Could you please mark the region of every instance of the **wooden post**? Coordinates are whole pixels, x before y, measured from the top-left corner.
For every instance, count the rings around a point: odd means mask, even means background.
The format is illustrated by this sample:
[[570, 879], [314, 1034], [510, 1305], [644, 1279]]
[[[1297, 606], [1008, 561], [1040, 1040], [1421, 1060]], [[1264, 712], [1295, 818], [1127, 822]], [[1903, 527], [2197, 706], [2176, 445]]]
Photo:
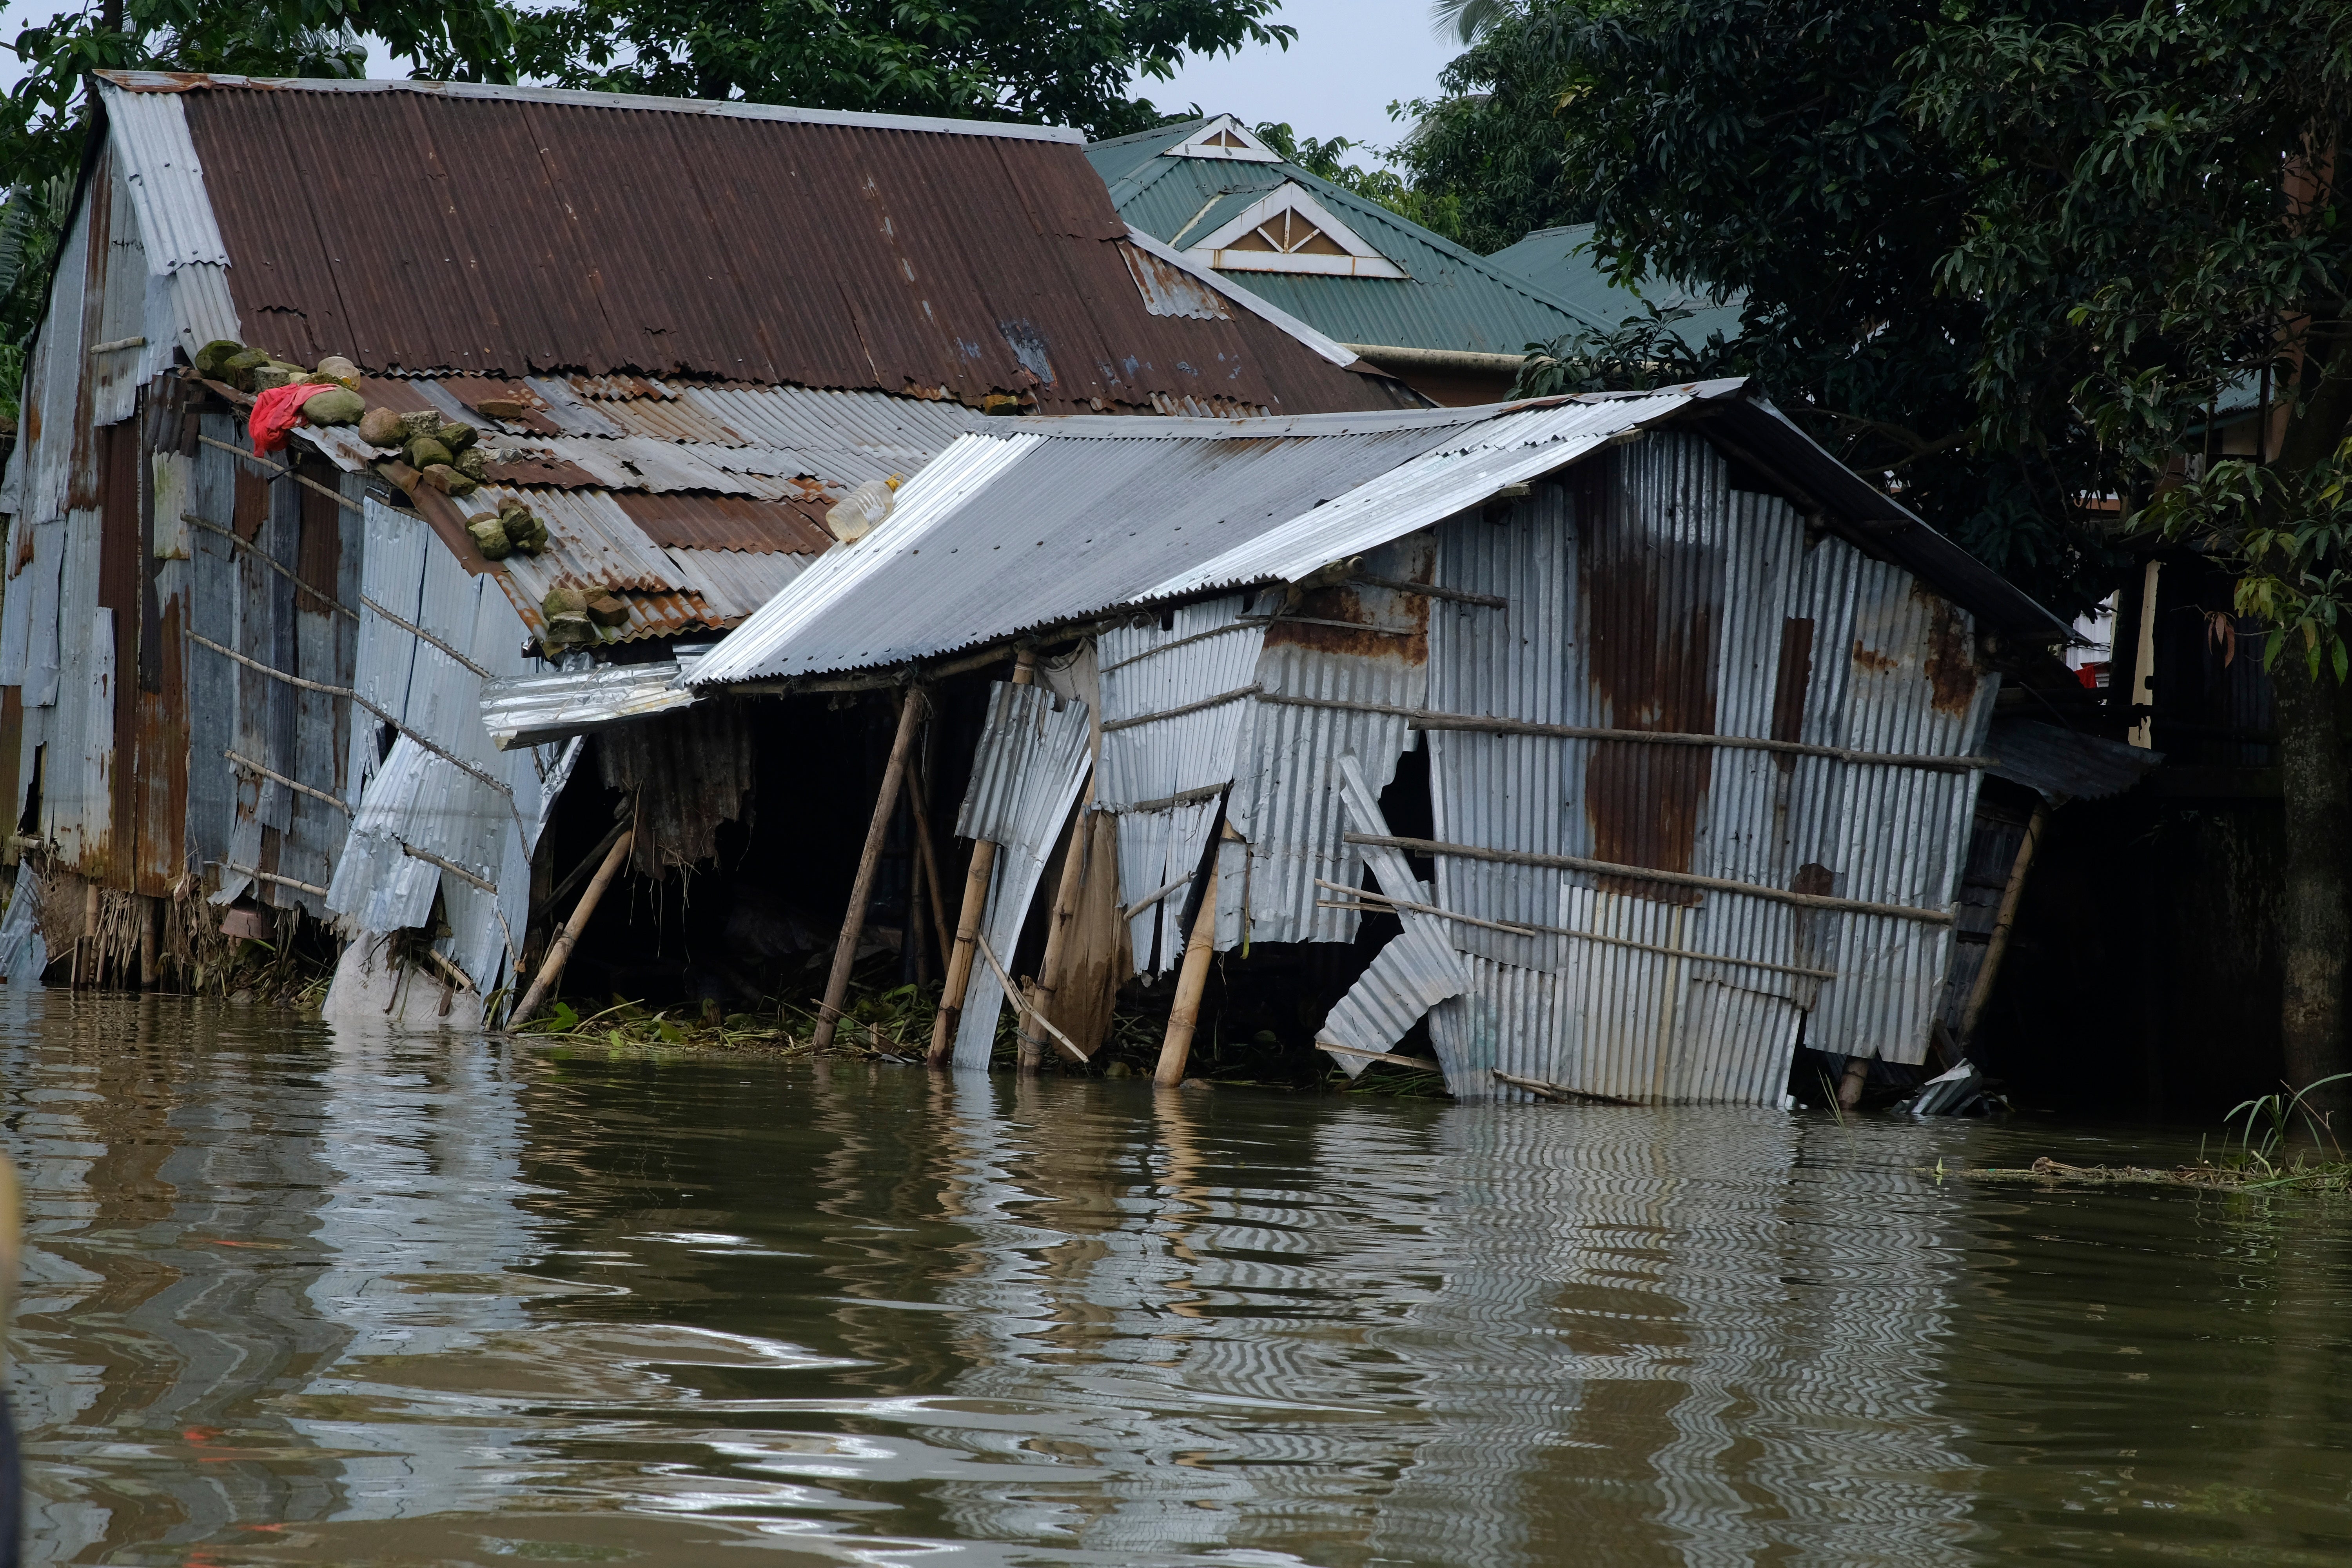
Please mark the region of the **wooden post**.
[[2050, 809], [2046, 800], [2038, 801], [2011, 869], [1994, 926], [1961, 1019], [1957, 1044], [1963, 1054], [1970, 1047], [2008, 945], [2027, 876], [2046, 827]]
[[1191, 931], [1180, 972], [1177, 991], [1155, 1075], [1159, 1087], [1176, 1088], [1182, 1082], [1211, 961], [1217, 914], [1220, 847], [1213, 848], [1200, 910]]
[[[1089, 860], [1095, 814], [1091, 810], [1095, 784], [1091, 776], [1078, 803], [1050, 917], [1045, 950], [1036, 979], [1027, 986], [1032, 1015], [1043, 1016], [1050, 1006], [1066, 969], [1068, 934]], [[1019, 1052], [1020, 1071], [1036, 1073], [1045, 1054], [1045, 1041], [1024, 1026], [1021, 1032]]]
[[[86, 883], [84, 907], [84, 932], [76, 948], [76, 982], [95, 988], [102, 984], [103, 951], [98, 935], [101, 909], [101, 897], [99, 885], [94, 878]], [[82, 955], [86, 949], [89, 958], [87, 975], [83, 973]]]
[[539, 972], [508, 1021], [509, 1029], [529, 1021], [561, 973], [583, 931], [629, 854], [634, 839], [634, 831], [624, 831], [614, 841], [562, 930], [553, 942]]
[[162, 900], [133, 894], [140, 919], [140, 985], [142, 990], [155, 990], [161, 985], [159, 942], [157, 924], [162, 904]]
[[[976, 956], [976, 942], [984, 917], [997, 847], [992, 841], [975, 840], [965, 883], [962, 904], [926, 1064], [937, 1068], [948, 1066]], [[1010, 684], [1021, 686], [1034, 683], [1035, 653], [1025, 647], [1018, 652]]]
[[[945, 889], [932, 831], [926, 773], [919, 756], [909, 761], [908, 785], [919, 853], [927, 896], [925, 900], [936, 935], [938, 957], [943, 967], [948, 962], [953, 941], [945, 910]], [[910, 922], [921, 920], [922, 909], [910, 910]]]
[[[911, 860], [909, 891], [904, 936], [907, 952], [911, 957], [913, 980], [918, 986], [928, 984], [930, 978], [931, 942], [924, 915], [929, 894], [929, 880], [923, 858], [918, 852]], [[914, 816], [909, 800], [909, 816]]]
[[898, 725], [854, 884], [812, 1041], [814, 1050], [824, 1051], [833, 1039], [847, 990], [872, 892], [874, 879], [906, 771], [908, 755], [925, 703], [919, 690], [910, 689], [902, 693]]
[[1853, 1110], [1858, 1106], [1866, 1085], [1870, 1062], [1876, 1059], [1874, 1052], [1871, 1058], [1854, 1057], [1849, 1058], [1836, 1092], [1839, 1105], [1843, 1110]]

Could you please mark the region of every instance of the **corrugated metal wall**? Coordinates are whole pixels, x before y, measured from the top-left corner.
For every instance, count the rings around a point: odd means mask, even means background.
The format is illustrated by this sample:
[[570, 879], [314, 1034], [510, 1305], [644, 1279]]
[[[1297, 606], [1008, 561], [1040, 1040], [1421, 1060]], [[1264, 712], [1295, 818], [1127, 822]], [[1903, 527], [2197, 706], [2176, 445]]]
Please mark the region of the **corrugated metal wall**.
[[[524, 627], [492, 576], [469, 574], [420, 518], [371, 500], [365, 508], [362, 619], [357, 626], [354, 689], [439, 749], [443, 755], [362, 714], [347, 742], [348, 797], [357, 804], [325, 903], [349, 931], [383, 932], [427, 925], [437, 894], [450, 931], [435, 947], [487, 994], [496, 989], [519, 956], [530, 911], [530, 858], [552, 803], [569, 778], [578, 742], [498, 752], [479, 719], [483, 679], [545, 672], [547, 666], [523, 654]], [[375, 612], [378, 605], [464, 655], [473, 668]], [[408, 852], [412, 847], [463, 868], [487, 888]]]
[[[1360, 917], [1349, 910], [1317, 907], [1332, 897], [1318, 881], [1356, 885], [1357, 856], [1347, 847], [1338, 768], [1341, 757], [1358, 757], [1376, 795], [1391, 782], [1409, 736], [1403, 718], [1393, 715], [1252, 700], [1240, 735], [1229, 819], [1246, 843], [1239, 875], [1221, 875], [1217, 948], [1223, 952], [1248, 942], [1352, 942]], [[1395, 707], [1421, 707], [1426, 699], [1431, 600], [1378, 585], [1349, 584], [1310, 592], [1268, 626], [1255, 678], [1266, 693]], [[1422, 533], [1367, 554], [1361, 573], [1396, 582], [1430, 582], [1434, 543]]]
[[[1218, 796], [1234, 777], [1236, 745], [1249, 705], [1239, 698], [1196, 708], [1245, 689], [1255, 681], [1265, 635], [1263, 622], [1247, 615], [1242, 595], [1228, 595], [1100, 634], [1096, 649], [1103, 701], [1102, 764], [1094, 805], [1117, 816], [1120, 906], [1130, 907], [1196, 872], [1218, 811]], [[1129, 923], [1136, 969], [1146, 974], [1171, 970], [1180, 960], [1186, 934], [1181, 923], [1187, 895], [1180, 890], [1139, 911]]]
[[[1877, 752], [1965, 756], [1980, 745], [1996, 682], [1978, 673], [1969, 618], [1901, 571], [1820, 535], [1779, 498], [1732, 490], [1724, 461], [1697, 436], [1666, 432], [1577, 470], [1575, 494], [1543, 489], [1498, 524], [1465, 516], [1439, 529], [1439, 582], [1509, 599], [1508, 612], [1442, 607], [1433, 626], [1432, 708], [1573, 725], [1788, 740]], [[1587, 939], [1529, 939], [1456, 925], [1453, 941], [1472, 962], [1470, 992], [1432, 1011], [1432, 1032], [1457, 1094], [1493, 1093], [1492, 1068], [1623, 1098], [1779, 1103], [1798, 1033], [1824, 1050], [1918, 1062], [1944, 975], [1949, 927], [1891, 916], [1806, 910], [1761, 896], [1439, 858], [1438, 903], [1480, 918], [1591, 933]], [[1433, 805], [1440, 840], [1668, 869], [1792, 890], [1937, 910], [1950, 904], [1978, 774], [1747, 750], [1609, 741], [1528, 739], [1440, 731], [1431, 734]]]

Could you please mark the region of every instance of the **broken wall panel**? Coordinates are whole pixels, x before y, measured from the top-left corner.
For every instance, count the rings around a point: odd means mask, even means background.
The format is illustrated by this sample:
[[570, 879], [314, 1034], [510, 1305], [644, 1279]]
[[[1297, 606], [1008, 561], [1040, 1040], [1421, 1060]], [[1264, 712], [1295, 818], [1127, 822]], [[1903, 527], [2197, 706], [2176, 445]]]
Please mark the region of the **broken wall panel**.
[[720, 827], [744, 818], [756, 781], [751, 721], [741, 703], [721, 700], [612, 729], [598, 738], [599, 764], [604, 786], [635, 797], [636, 810], [631, 861], [640, 875], [654, 878], [714, 858]]
[[[1217, 950], [1225, 952], [1246, 942], [1352, 942], [1361, 917], [1350, 910], [1321, 907], [1333, 900], [1322, 881], [1354, 886], [1358, 855], [1342, 842], [1347, 825], [1338, 771], [1339, 758], [1359, 758], [1375, 795], [1390, 784], [1410, 735], [1401, 713], [1274, 702], [1275, 694], [1390, 709], [1422, 708], [1427, 697], [1431, 599], [1368, 584], [1345, 584], [1312, 591], [1269, 625], [1255, 677], [1270, 700], [1251, 700], [1239, 741], [1228, 818], [1247, 843], [1239, 875], [1220, 877]], [[1429, 582], [1434, 568], [1434, 536], [1422, 532], [1367, 554], [1361, 574], [1399, 582]]]
[[522, 626], [499, 589], [427, 540], [427, 526], [416, 516], [370, 499], [355, 526], [369, 544], [360, 580], [360, 594], [430, 634], [428, 642], [371, 609], [364, 610], [352, 660], [356, 688], [406, 728], [379, 762], [373, 757], [382, 722], [362, 713], [361, 739], [347, 745], [362, 767], [358, 809], [341, 846], [326, 905], [351, 935], [366, 936], [429, 926], [437, 906], [448, 931], [434, 935], [433, 947], [484, 995], [510, 977], [530, 914], [530, 862], [552, 795], [562, 789], [576, 751], [554, 745], [498, 752], [478, 719], [484, 669], [494, 678], [543, 672], [546, 667], [523, 652]]
[[[1085, 703], [1072, 700], [1057, 706], [1047, 688], [997, 682], [992, 689], [988, 721], [959, 821], [958, 836], [983, 837], [998, 846], [981, 933], [999, 964], [1010, 965], [1046, 862], [1062, 834], [1091, 764], [1091, 715]], [[953, 1063], [960, 1068], [983, 1068], [989, 1064], [1004, 996], [1002, 984], [986, 956], [975, 954], [954, 1047]]]

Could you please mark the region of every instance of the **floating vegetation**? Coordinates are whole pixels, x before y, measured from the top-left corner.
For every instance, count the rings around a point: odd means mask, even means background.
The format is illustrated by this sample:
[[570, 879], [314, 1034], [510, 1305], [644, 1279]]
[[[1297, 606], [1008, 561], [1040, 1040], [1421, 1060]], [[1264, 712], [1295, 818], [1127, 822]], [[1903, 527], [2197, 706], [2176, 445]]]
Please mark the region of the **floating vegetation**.
[[2349, 1072], [2323, 1079], [2290, 1094], [2275, 1093], [2244, 1100], [2228, 1114], [2221, 1148], [2209, 1155], [2201, 1147], [2197, 1161], [2170, 1168], [2130, 1165], [2075, 1165], [2042, 1156], [2025, 1168], [1973, 1168], [1965, 1173], [1981, 1180], [2101, 1184], [2155, 1184], [2239, 1192], [2285, 1191], [2314, 1193], [2352, 1193], [2352, 1163], [2335, 1136], [2328, 1116], [2308, 1100], [2314, 1092], [2352, 1077]]

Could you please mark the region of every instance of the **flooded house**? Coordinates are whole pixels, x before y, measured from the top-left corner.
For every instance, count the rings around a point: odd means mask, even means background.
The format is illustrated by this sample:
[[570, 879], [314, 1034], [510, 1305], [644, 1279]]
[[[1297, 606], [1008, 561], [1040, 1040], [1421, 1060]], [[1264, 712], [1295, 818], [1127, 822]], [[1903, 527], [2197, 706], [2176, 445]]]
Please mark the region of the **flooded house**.
[[[954, 830], [979, 846], [961, 902], [935, 915], [957, 931], [933, 1059], [988, 1066], [1009, 1001], [1025, 1063], [1093, 1057], [1117, 995], [1156, 991], [1168, 1014], [1160, 1080], [1181, 1081], [1194, 1039], [1250, 1040], [1271, 995], [1349, 1071], [1381, 1058], [1441, 1065], [1452, 1092], [1782, 1104], [1796, 1049], [1911, 1065], [1927, 1059], [1948, 991], [1957, 913], [2003, 661], [2064, 638], [2065, 625], [1824, 452], [1740, 382], [1486, 407], [1235, 420], [1063, 418], [963, 435], [901, 492], [889, 520], [853, 546], [831, 552], [657, 693], [677, 719], [821, 690], [898, 689], [898, 736], [866, 840], [870, 853], [898, 809], [896, 768], [941, 683], [992, 674]], [[560, 675], [494, 687], [488, 721], [515, 744], [598, 723], [626, 730], [644, 689], [598, 707], [592, 677]], [[862, 911], [854, 892], [827, 1000], [837, 1003]]]
[[[482, 683], [557, 668], [666, 664], [733, 628], [835, 544], [828, 515], [849, 494], [906, 479], [971, 431], [1058, 414], [1216, 416], [1398, 410], [1423, 401], [1336, 344], [1123, 223], [1073, 131], [488, 86], [106, 72], [93, 80], [93, 134], [24, 388], [22, 428], [0, 492], [8, 529], [0, 647], [0, 786], [18, 890], [0, 935], [0, 965], [83, 984], [200, 985], [236, 939], [346, 944], [331, 1003], [392, 1018], [471, 1018], [541, 942], [571, 861], [612, 839], [615, 800], [632, 802], [631, 865], [671, 900], [746, 800], [757, 748], [821, 747], [814, 730], [759, 738], [700, 728], [686, 759], [563, 739], [500, 752], [478, 718]], [[295, 426], [279, 451], [254, 440], [257, 390], [222, 371], [239, 349], [288, 374], [339, 361], [363, 403], [478, 446], [478, 476], [439, 489], [349, 425]], [[535, 519], [542, 544], [494, 558], [482, 525], [501, 513]]]

